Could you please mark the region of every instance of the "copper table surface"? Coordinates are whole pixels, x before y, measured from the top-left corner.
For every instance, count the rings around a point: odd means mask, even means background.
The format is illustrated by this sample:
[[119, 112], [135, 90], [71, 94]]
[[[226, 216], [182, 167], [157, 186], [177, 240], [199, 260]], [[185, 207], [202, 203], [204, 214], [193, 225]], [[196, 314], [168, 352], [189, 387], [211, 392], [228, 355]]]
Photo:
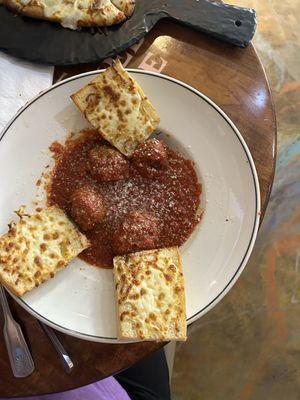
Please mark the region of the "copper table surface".
[[[165, 21], [160, 23], [138, 44], [120, 57], [126, 66], [151, 70], [171, 76], [189, 84], [199, 90], [210, 98], [225, 111], [239, 129], [251, 151], [257, 170], [261, 189], [262, 217], [266, 209], [273, 180], [276, 152], [276, 125], [274, 108], [266, 76], [253, 46], [242, 49], [218, 41], [179, 25]], [[36, 369], [32, 375], [24, 379], [15, 379], [11, 371], [2, 333], [0, 351], [0, 397], [15, 397], [59, 392], [86, 385], [116, 373], [122, 369], [127, 368], [163, 345], [162, 343], [143, 343], [120, 345], [113, 345], [88, 342], [58, 333], [59, 337], [76, 365], [72, 374], [65, 373], [55, 351], [37, 321], [11, 299], [12, 312], [16, 319], [22, 326], [34, 358]], [[64, 67], [55, 68], [54, 81], [79, 73], [108, 66], [100, 63], [99, 64]]]

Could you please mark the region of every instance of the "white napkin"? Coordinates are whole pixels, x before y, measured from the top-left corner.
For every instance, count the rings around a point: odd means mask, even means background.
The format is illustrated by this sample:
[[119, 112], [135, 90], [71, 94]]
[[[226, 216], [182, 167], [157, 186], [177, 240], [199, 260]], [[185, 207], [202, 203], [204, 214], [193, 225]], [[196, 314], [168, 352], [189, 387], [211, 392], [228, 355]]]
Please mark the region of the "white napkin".
[[2, 129], [13, 116], [25, 103], [36, 95], [41, 91], [49, 87], [52, 83], [53, 74], [54, 68], [52, 67], [30, 63], [10, 56], [0, 51], [0, 135]]

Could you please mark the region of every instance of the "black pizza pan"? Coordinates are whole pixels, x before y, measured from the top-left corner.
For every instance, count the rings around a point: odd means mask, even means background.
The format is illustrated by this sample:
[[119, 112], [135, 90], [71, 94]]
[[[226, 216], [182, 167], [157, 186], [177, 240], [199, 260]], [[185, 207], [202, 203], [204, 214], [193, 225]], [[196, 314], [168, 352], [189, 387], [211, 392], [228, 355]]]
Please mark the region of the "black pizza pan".
[[94, 62], [116, 55], [135, 44], [153, 28], [158, 21], [167, 18], [237, 46], [244, 47], [251, 41], [256, 29], [256, 14], [254, 10], [230, 5], [223, 3], [207, 0], [136, 0], [136, 8], [131, 18], [121, 24], [112, 27], [101, 29], [83, 29], [75, 31], [63, 28], [59, 24], [15, 15], [4, 7], [0, 5], [0, 49], [12, 55], [31, 61], [54, 65], [67, 65]]

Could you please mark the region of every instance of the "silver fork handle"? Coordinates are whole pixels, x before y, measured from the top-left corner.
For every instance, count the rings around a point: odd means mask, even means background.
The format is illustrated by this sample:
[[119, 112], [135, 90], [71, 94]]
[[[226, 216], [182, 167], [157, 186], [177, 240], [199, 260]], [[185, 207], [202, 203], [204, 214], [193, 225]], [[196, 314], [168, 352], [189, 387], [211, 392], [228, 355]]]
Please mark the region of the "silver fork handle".
[[5, 292], [2, 285], [0, 283], [0, 292], [1, 302], [3, 310], [5, 321], [3, 332], [6, 345], [12, 370], [15, 377], [20, 378], [27, 377], [33, 372], [35, 368], [33, 360], [24, 337], [20, 326], [13, 318], [9, 308]]
[[8, 303], [6, 295], [4, 288], [2, 284], [0, 284], [0, 296], [2, 308], [3, 310], [4, 318], [11, 317], [9, 318], [13, 318]]
[[49, 338], [57, 352], [61, 360], [66, 371], [69, 373], [73, 370], [74, 366], [74, 365], [70, 357], [62, 344], [59, 340], [52, 328], [48, 327], [48, 326], [40, 321], [39, 321], [43, 329]]

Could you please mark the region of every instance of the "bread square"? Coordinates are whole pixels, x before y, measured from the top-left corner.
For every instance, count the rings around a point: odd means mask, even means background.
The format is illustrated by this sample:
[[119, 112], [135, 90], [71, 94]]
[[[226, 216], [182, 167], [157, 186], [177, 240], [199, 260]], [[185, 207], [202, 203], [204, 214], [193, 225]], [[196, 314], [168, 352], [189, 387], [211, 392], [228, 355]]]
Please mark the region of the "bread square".
[[159, 249], [138, 252], [114, 258], [114, 274], [118, 313], [119, 339], [129, 339], [153, 341], [162, 341], [175, 340], [182, 341], [186, 340], [187, 331], [185, 297], [183, 272], [178, 247]]
[[0, 281], [4, 285], [16, 295], [21, 296], [35, 287], [53, 277], [61, 269], [66, 266], [69, 262], [90, 245], [86, 237], [82, 234], [79, 231], [60, 208], [56, 206], [51, 206], [41, 211], [31, 215], [20, 215], [21, 218], [18, 223], [12, 223], [8, 232], [0, 237]]
[[107, 141], [125, 155], [130, 157], [138, 145], [146, 140], [159, 125], [160, 119], [155, 109], [138, 84], [123, 67], [118, 58], [113, 66], [110, 67], [100, 74], [87, 85], [71, 96], [72, 100], [84, 114], [86, 118], [92, 125], [102, 136]]

